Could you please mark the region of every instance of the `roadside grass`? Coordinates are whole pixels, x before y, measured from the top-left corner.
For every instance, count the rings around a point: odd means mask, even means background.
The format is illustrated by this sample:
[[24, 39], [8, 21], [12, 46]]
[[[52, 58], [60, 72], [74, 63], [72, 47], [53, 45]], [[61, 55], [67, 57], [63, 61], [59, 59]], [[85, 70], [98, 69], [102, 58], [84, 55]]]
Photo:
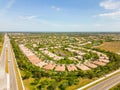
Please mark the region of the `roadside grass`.
[[66, 90], [75, 90], [87, 84], [88, 84], [93, 81], [99, 79], [97, 78], [89, 79], [85, 78], [81, 78], [80, 77], [79, 82], [77, 85], [73, 85], [66, 88]]
[[120, 53], [120, 41], [115, 41], [111, 42], [105, 42], [101, 45], [100, 46], [96, 46], [96, 48], [101, 48], [99, 49], [107, 50], [113, 52]]
[[120, 83], [118, 83], [118, 84], [110, 89], [111, 90], [120, 90]]
[[[12, 57], [13, 59], [15, 72], [18, 85], [18, 90], [23, 90], [22, 84], [18, 70], [18, 69], [14, 56], [14, 52], [12, 50]], [[12, 47], [11, 46], [11, 48], [12, 48]]]
[[[37, 90], [34, 88], [38, 86], [31, 83], [34, 83], [35, 78], [30, 77], [25, 79], [24, 78], [23, 82], [25, 86], [25, 90]], [[43, 77], [39, 79], [39, 83], [41, 81], [48, 80], [52, 80], [49, 78]], [[25, 75], [25, 71], [23, 71], [21, 70], [20, 72], [23, 77]], [[47, 90], [45, 87], [44, 90]]]
[[33, 83], [34, 79], [35, 78], [29, 78], [24, 80], [23, 81], [23, 82], [25, 86], [25, 90], [33, 90], [34, 88], [34, 86], [30, 84]]
[[9, 72], [8, 67], [8, 49], [6, 49], [6, 64], [5, 62], [6, 66], [5, 64], [5, 70], [7, 74]]

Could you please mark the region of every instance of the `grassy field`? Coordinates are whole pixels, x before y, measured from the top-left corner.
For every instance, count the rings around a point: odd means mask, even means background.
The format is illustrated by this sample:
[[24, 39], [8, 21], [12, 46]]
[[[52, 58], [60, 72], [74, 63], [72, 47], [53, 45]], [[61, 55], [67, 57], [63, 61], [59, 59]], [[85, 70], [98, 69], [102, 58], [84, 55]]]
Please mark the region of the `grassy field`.
[[23, 80], [23, 82], [25, 86], [25, 90], [33, 90], [34, 87], [30, 84], [35, 80], [32, 78], [27, 79]]
[[120, 53], [120, 41], [115, 41], [113, 42], [106, 42], [99, 46], [96, 47], [102, 49], [104, 50], [107, 50], [113, 52]]
[[79, 81], [78, 85], [74, 85], [70, 86], [67, 88], [65, 89], [68, 90], [75, 90], [91, 82], [95, 80], [97, 80], [97, 78], [89, 79], [80, 78]]
[[[97, 79], [97, 78], [90, 79], [80, 78], [79, 81], [80, 82], [76, 85], [69, 86], [65, 89], [68, 90], [76, 90], [76, 89], [81, 87]], [[34, 86], [30, 84], [33, 83], [34, 79], [35, 78], [30, 78], [28, 79], [23, 80], [25, 87], [26, 90], [34, 90]], [[41, 81], [45, 79], [47, 79], [47, 80], [51, 78], [46, 78], [44, 77], [39, 80]], [[60, 90], [58, 88], [55, 90]], [[23, 73], [22, 71], [21, 73]], [[47, 90], [47, 89], [46, 88], [46, 90]]]

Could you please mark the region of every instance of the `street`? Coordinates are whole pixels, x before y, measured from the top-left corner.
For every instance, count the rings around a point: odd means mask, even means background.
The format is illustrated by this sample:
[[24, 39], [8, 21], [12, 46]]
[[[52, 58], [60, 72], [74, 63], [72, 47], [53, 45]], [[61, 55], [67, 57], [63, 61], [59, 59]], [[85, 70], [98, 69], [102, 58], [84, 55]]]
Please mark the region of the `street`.
[[112, 77], [105, 80], [99, 83], [94, 86], [91, 87], [87, 90], [108, 90], [117, 84], [120, 83], [120, 74], [117, 74], [113, 76]]
[[5, 71], [6, 57], [6, 47], [7, 49], [6, 45], [7, 41], [6, 42], [6, 37], [5, 35], [4, 39], [5, 37], [4, 42], [1, 54], [0, 63], [0, 83], [1, 87], [0, 85], [0, 90], [7, 90], [7, 75]]
[[[18, 90], [17, 81], [15, 72], [14, 67], [13, 57], [12, 54], [11, 50], [10, 41], [7, 35], [5, 34], [3, 47], [1, 55], [0, 64], [0, 90], [8, 90], [6, 89], [11, 90]], [[5, 72], [6, 58], [6, 50], [8, 50], [8, 73]], [[7, 75], [9, 75], [9, 79], [8, 77], [9, 80], [7, 80]], [[7, 86], [7, 84], [8, 83], [11, 85]], [[11, 82], [6, 82], [9, 81]], [[8, 88], [9, 87], [11, 88]]]
[[18, 90], [17, 81], [15, 72], [14, 68], [14, 64], [11, 50], [10, 41], [8, 37], [7, 38], [8, 44], [7, 42], [8, 46], [8, 65], [10, 78], [10, 90]]

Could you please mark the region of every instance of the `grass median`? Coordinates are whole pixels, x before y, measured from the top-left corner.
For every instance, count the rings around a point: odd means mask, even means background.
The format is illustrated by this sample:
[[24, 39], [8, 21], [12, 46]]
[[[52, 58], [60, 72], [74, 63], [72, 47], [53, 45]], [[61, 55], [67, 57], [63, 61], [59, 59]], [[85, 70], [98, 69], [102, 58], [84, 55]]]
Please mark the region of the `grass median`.
[[[1, 52], [2, 50], [3, 44], [4, 43], [0, 42], [0, 58], [1, 56]], [[0, 62], [1, 64], [1, 60]]]
[[8, 67], [8, 49], [6, 49], [6, 61], [5, 70], [7, 74], [9, 72]]

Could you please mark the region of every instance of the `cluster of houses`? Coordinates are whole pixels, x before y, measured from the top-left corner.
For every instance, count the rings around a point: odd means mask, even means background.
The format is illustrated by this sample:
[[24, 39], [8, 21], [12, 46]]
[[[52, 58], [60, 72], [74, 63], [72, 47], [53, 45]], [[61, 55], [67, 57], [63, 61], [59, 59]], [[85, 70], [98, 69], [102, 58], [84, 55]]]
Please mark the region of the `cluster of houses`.
[[59, 60], [65, 58], [63, 57], [57, 56], [56, 54], [52, 53], [47, 50], [43, 49], [40, 48], [39, 51], [40, 49], [42, 53], [49, 56], [50, 57], [54, 59], [52, 60]]
[[88, 45], [86, 44], [90, 44], [93, 43], [89, 41], [85, 43], [80, 43], [79, 46]]
[[78, 50], [75, 50], [71, 48], [64, 48], [67, 50], [71, 52], [74, 52], [80, 55], [80, 56], [85, 55], [85, 53]]
[[[62, 71], [68, 70], [66, 71], [76, 71], [80, 69], [83, 70], [89, 70], [93, 68], [95, 68], [100, 65], [103, 66], [107, 64], [108, 62], [109, 64], [109, 58], [105, 55], [99, 52], [96, 53], [98, 54], [100, 58], [98, 60], [92, 61], [87, 61], [83, 63], [73, 64], [57, 64], [54, 62], [56, 60], [59, 60], [65, 58], [63, 57], [58, 56], [53, 53], [52, 53], [47, 50], [43, 49], [38, 49], [43, 53], [46, 55], [47, 55], [52, 58], [53, 58], [53, 59], [54, 61], [49, 62], [44, 61], [40, 59], [29, 49], [22, 44], [19, 45], [19, 46], [21, 50], [27, 57], [30, 61], [31, 63], [42, 68], [46, 70]], [[75, 52], [79, 54], [80, 55], [84, 55], [85, 53], [78, 50], [75, 50], [70, 48], [66, 48], [68, 51]], [[75, 57], [70, 57], [70, 59], [77, 60]], [[81, 59], [81, 56], [77, 56], [80, 57]]]

